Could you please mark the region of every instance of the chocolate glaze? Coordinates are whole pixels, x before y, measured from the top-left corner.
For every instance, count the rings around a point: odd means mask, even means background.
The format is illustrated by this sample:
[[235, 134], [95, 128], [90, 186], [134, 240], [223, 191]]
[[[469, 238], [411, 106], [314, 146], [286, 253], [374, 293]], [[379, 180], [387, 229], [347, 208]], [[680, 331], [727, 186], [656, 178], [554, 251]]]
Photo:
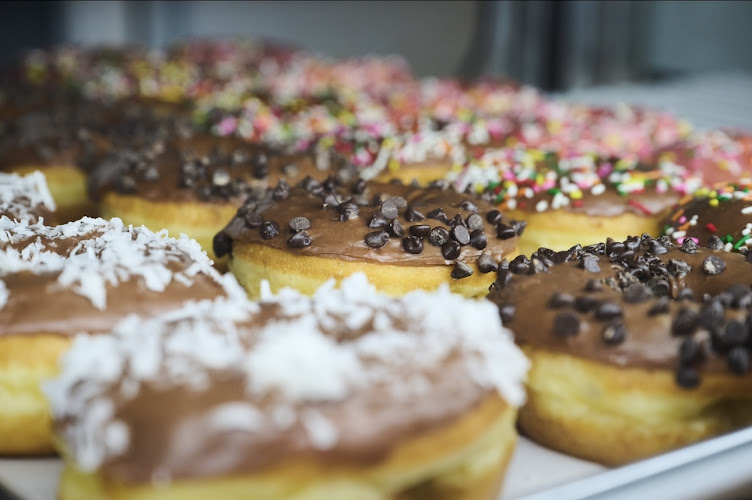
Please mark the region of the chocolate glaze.
[[[738, 319], [748, 325], [748, 311], [743, 298], [739, 306], [734, 305], [733, 293], [745, 295], [751, 293], [752, 265], [740, 254], [702, 248], [672, 246], [668, 239], [656, 240], [644, 236], [641, 243], [637, 236], [623, 243], [613, 242], [557, 253], [540, 249], [531, 258], [548, 263], [544, 272], [516, 273], [500, 271], [504, 278], [496, 282], [488, 298], [498, 305], [506, 326], [514, 332], [517, 344], [554, 351], [622, 367], [678, 369], [687, 364], [679, 359], [679, 346], [688, 337], [700, 344], [703, 357], [690, 363], [693, 369], [709, 372], [728, 373], [727, 357], [731, 346], [722, 347], [721, 339], [729, 320]], [[712, 326], [683, 329], [677, 319], [682, 309], [701, 312], [710, 300], [724, 303], [723, 318]], [[725, 264], [725, 269], [718, 274], [711, 274], [702, 267], [708, 256], [718, 256]], [[617, 339], [604, 340], [604, 329], [609, 325], [624, 329], [625, 336], [622, 342]], [[556, 318], [563, 313], [579, 319], [579, 326], [568, 330], [568, 318]], [[729, 287], [736, 282], [745, 284], [731, 294]], [[659, 303], [661, 294], [667, 294], [670, 299], [666, 304]], [[743, 340], [740, 346], [749, 353], [749, 343]], [[663, 308], [667, 313], [651, 314], [651, 310]], [[692, 269], [685, 275], [681, 260]], [[602, 309], [597, 308], [602, 303], [612, 303]]]
[[[451, 265], [454, 258], [446, 259], [442, 253], [442, 248], [429, 243], [428, 232], [423, 237], [411, 235], [411, 226], [428, 225], [432, 228], [441, 227], [451, 232], [451, 222], [458, 214], [464, 222], [475, 212], [460, 206], [470, 198], [452, 191], [436, 188], [419, 188], [393, 183], [357, 183], [348, 183], [327, 189], [320, 185], [308, 183], [308, 191], [302, 184], [291, 189], [289, 198], [274, 200], [271, 190], [249, 197], [234, 219], [218, 234], [217, 239], [262, 244], [299, 255], [410, 266]], [[494, 208], [485, 202], [476, 200], [477, 212], [481, 215], [483, 231], [487, 239], [487, 247], [479, 249], [467, 244], [462, 245], [457, 260], [474, 263], [483, 252], [498, 262], [512, 252], [516, 245], [515, 231], [505, 240], [497, 236], [497, 224], [488, 223], [487, 216]], [[386, 210], [381, 203], [373, 204], [375, 197], [382, 202], [397, 199], [399, 204], [396, 220], [403, 229], [403, 236], [395, 236], [394, 231], [384, 247], [372, 248], [365, 243], [366, 236], [375, 231], [390, 231], [388, 226], [368, 227], [372, 219]], [[298, 216], [308, 217], [312, 226], [306, 231], [312, 241], [310, 245], [302, 248], [291, 249], [287, 242], [290, 235], [287, 229], [288, 222]], [[265, 239], [256, 225], [247, 223], [256, 213], [265, 221], [276, 221], [283, 230], [279, 236]], [[406, 243], [402, 240], [409, 237], [422, 240], [423, 251], [412, 253], [405, 248], [414, 248], [415, 243]], [[425, 218], [430, 212], [442, 208], [448, 219]], [[341, 208], [349, 199], [358, 212], [344, 215]], [[520, 235], [525, 225], [516, 223], [516, 234]], [[509, 225], [515, 222], [502, 217], [501, 223]], [[409, 215], [411, 211], [418, 211], [423, 217]], [[225, 253], [219, 245], [215, 245], [215, 252]]]
[[[752, 206], [752, 201], [747, 193], [740, 190], [737, 193], [742, 194], [745, 198], [718, 199], [718, 197], [696, 196], [677, 205], [670, 215], [664, 219], [665, 234], [680, 242], [686, 237], [696, 238], [703, 246], [712, 235], [723, 239], [724, 243], [736, 244], [745, 235], [741, 234], [752, 221], [752, 213], [742, 214], [742, 210]], [[681, 217], [685, 218], [685, 222], [678, 222]], [[689, 221], [695, 221], [690, 225]], [[675, 232], [678, 236], [673, 236]]]

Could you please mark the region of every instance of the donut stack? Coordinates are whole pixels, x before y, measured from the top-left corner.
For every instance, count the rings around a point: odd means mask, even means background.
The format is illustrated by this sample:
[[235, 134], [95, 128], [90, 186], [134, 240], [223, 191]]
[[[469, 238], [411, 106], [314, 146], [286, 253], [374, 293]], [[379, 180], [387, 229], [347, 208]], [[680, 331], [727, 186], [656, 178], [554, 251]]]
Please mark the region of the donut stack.
[[750, 153], [750, 133], [730, 131], [693, 132], [688, 123], [661, 111], [627, 106], [595, 108], [546, 97], [533, 88], [504, 80], [417, 79], [399, 57], [332, 60], [295, 48], [243, 40], [190, 40], [157, 52], [131, 48], [86, 49], [67, 47], [32, 52], [8, 73], [0, 97], [0, 345], [0, 368], [13, 378], [0, 378], [0, 390], [19, 396], [0, 419], [0, 454], [39, 454], [56, 449], [66, 460], [60, 498], [134, 498], [164, 494], [263, 499], [497, 499], [518, 426], [528, 437], [566, 453], [612, 465], [634, 461], [752, 423], [749, 365], [752, 321]]

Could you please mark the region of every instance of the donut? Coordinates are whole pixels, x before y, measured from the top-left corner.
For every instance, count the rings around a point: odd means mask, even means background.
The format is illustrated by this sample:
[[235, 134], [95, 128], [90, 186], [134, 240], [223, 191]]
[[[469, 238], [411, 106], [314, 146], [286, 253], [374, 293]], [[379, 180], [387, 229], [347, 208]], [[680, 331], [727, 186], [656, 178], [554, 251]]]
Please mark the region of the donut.
[[50, 402], [65, 462], [58, 498], [172, 498], [327, 499], [496, 499], [516, 438], [514, 416], [525, 395], [521, 387], [528, 364], [501, 325], [495, 307], [487, 301], [466, 300], [443, 289], [432, 293], [417, 290], [399, 299], [378, 295], [361, 274], [344, 280], [339, 290], [332, 281], [309, 298], [289, 289], [259, 302], [204, 301], [163, 317], [147, 320], [134, 317], [119, 324], [110, 335], [78, 338], [65, 356], [61, 375], [43, 387]]
[[133, 148], [123, 147], [109, 155], [89, 175], [89, 192], [98, 201], [103, 218], [118, 217], [128, 224], [141, 225], [157, 230], [166, 228], [171, 235], [185, 234], [197, 240], [213, 259], [217, 259], [211, 247], [213, 238], [233, 216], [253, 189], [274, 186], [282, 179], [290, 184], [309, 175], [322, 180], [332, 173], [348, 177], [348, 166], [325, 152], [287, 153], [231, 137], [216, 137], [209, 134], [196, 133], [188, 137], [172, 136]]
[[752, 424], [751, 376], [749, 372], [749, 305], [752, 301], [752, 266], [743, 255], [695, 245], [691, 239], [676, 247], [666, 236], [656, 240], [646, 235], [557, 252], [543, 249], [500, 270], [489, 299], [497, 305], [505, 326], [513, 331], [515, 340], [532, 362], [527, 388], [528, 398], [517, 423], [524, 434], [546, 446], [578, 457], [610, 465], [621, 465]]
[[741, 183], [720, 183], [711, 188], [699, 189], [691, 195], [684, 198], [677, 204], [671, 214], [665, 218], [663, 234], [671, 238], [674, 243], [681, 245], [685, 239], [691, 239], [695, 244], [709, 245], [719, 249], [723, 248], [728, 251], [738, 250], [746, 253], [752, 243], [749, 236], [752, 229], [752, 194], [750, 181]]
[[229, 268], [252, 297], [258, 297], [260, 280], [268, 280], [275, 291], [286, 285], [310, 294], [331, 278], [341, 279], [356, 272], [364, 272], [379, 291], [392, 295], [400, 295], [415, 289], [433, 290], [448, 282], [452, 291], [469, 297], [485, 295], [501, 261], [515, 256], [517, 238], [525, 229], [525, 223], [510, 219], [488, 204], [440, 187], [419, 188], [397, 184], [368, 183], [362, 180], [344, 183], [333, 177], [321, 183], [309, 178], [284, 192], [275, 187], [251, 195], [229, 223], [214, 239], [214, 249], [217, 256], [229, 255]]
[[655, 237], [662, 234], [664, 218], [681, 198], [702, 187], [702, 179], [691, 176], [687, 170], [675, 165], [663, 164], [659, 167], [646, 166], [635, 160], [599, 158], [592, 155], [560, 156], [553, 152], [519, 147], [486, 150], [483, 155], [450, 172], [446, 178], [456, 190], [476, 194], [494, 204], [511, 217], [527, 221], [528, 226], [520, 242], [520, 253], [529, 255], [541, 247], [561, 251], [578, 244], [590, 244], [610, 238], [623, 239], [630, 235], [647, 233]]
[[227, 294], [225, 280], [215, 270], [196, 242], [183, 237], [179, 239], [168, 238], [164, 232], [153, 233], [144, 228], [124, 227], [121, 221], [85, 218], [75, 222], [53, 227], [0, 217], [0, 326], [0, 397], [4, 403], [0, 409], [0, 455], [32, 455], [52, 452], [49, 409], [39, 389], [40, 382], [58, 373], [57, 359], [69, 346], [74, 335], [83, 332], [101, 334], [111, 329], [117, 321], [134, 312], [147, 316], [179, 308], [189, 299], [205, 299]]
[[10, 174], [0, 173], [0, 218], [5, 217], [11, 220], [24, 220], [31, 223], [44, 222], [50, 224], [54, 219], [55, 205], [46, 183], [44, 175], [39, 171], [23, 176], [16, 174]]

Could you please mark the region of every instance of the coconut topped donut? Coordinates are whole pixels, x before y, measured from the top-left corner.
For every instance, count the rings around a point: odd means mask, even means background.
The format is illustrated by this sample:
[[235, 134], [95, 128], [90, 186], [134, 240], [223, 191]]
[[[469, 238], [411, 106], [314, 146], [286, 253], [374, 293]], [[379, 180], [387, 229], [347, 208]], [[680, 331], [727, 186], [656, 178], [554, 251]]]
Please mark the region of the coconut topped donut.
[[488, 149], [478, 158], [469, 160], [464, 166], [449, 173], [446, 178], [458, 190], [476, 192], [501, 207], [536, 212], [563, 209], [588, 215], [615, 216], [628, 212], [644, 215], [656, 215], [674, 204], [680, 197], [693, 192], [701, 186], [701, 179], [691, 176], [689, 171], [679, 166], [666, 163], [657, 168], [647, 166], [636, 161], [623, 159], [599, 158], [590, 154], [580, 154], [573, 156], [561, 156], [554, 152], [531, 148], [510, 148]]
[[719, 249], [698, 247], [688, 238], [682, 246], [674, 246], [666, 236], [658, 240], [642, 236], [559, 252], [540, 250], [527, 259], [510, 262], [508, 269], [499, 270], [499, 277], [489, 298], [499, 305], [505, 324], [513, 330], [518, 343], [621, 367], [674, 370], [678, 386], [689, 388], [699, 385], [705, 373], [745, 376], [749, 370], [749, 306], [752, 301], [752, 266], [744, 256]]
[[44, 175], [39, 171], [23, 176], [14, 173], [10, 174], [0, 173], [0, 217], [6, 217], [12, 220], [24, 220], [34, 223], [44, 220], [49, 222], [50, 216], [55, 210], [55, 204], [50, 194]]
[[15, 223], [6, 218], [0, 218], [0, 279], [4, 292], [4, 299], [0, 305], [0, 322], [3, 326], [2, 335], [36, 332], [72, 335], [82, 331], [100, 332], [112, 326], [117, 320], [134, 311], [154, 313], [177, 308], [186, 299], [212, 298], [218, 295], [225, 295], [223, 279], [212, 267], [212, 263], [196, 242], [184, 236], [179, 239], [166, 237], [166, 231], [154, 233], [144, 228], [124, 227], [119, 219], [107, 220], [86, 218], [60, 226], [49, 227], [39, 224]]
[[336, 173], [347, 176], [347, 165], [333, 157], [326, 151], [290, 154], [259, 145], [251, 144], [238, 138], [222, 137], [198, 133], [187, 137], [173, 136], [138, 146], [120, 148], [105, 159], [89, 178], [90, 192], [98, 199], [108, 192], [136, 196], [154, 201], [174, 201], [229, 202], [239, 205], [251, 192], [253, 188], [275, 186], [281, 178], [293, 183], [308, 176], [324, 178], [328, 175]]
[[752, 243], [750, 236], [752, 229], [752, 185], [748, 183], [735, 183], [731, 184], [720, 184], [711, 189], [704, 188], [696, 191], [693, 195], [682, 199], [673, 212], [665, 221], [664, 234], [672, 238], [676, 243], [681, 244], [688, 238], [701, 245], [710, 244], [716, 247], [722, 247], [729, 251], [742, 249], [747, 250]]
[[[465, 300], [443, 289], [435, 293], [415, 292], [399, 300], [378, 295], [362, 275], [345, 280], [339, 290], [331, 282], [309, 298], [287, 289], [275, 297], [266, 295], [262, 302], [204, 301], [154, 320], [126, 319], [108, 336], [78, 338], [63, 360], [61, 377], [44, 386], [66, 451], [80, 470], [100, 472], [105, 480], [129, 484], [248, 473], [296, 460], [314, 460], [329, 467], [379, 463], [403, 442], [450, 423], [490, 399], [515, 408], [525, 397], [521, 386], [528, 364], [501, 326], [494, 306], [486, 302]], [[402, 478], [390, 488], [404, 488]]]
[[362, 180], [344, 183], [335, 178], [329, 178], [323, 184], [309, 178], [290, 189], [274, 188], [250, 197], [234, 218], [215, 239], [215, 252], [219, 256], [231, 253], [233, 242], [256, 243], [304, 256], [314, 256], [353, 261], [384, 263], [402, 266], [432, 266], [457, 265], [457, 279], [473, 274], [466, 263], [484, 262], [479, 266], [484, 273], [495, 269], [503, 258], [515, 252], [517, 236], [525, 230], [524, 222], [507, 219], [490, 205], [455, 192], [437, 187], [417, 188], [395, 183], [368, 183]]

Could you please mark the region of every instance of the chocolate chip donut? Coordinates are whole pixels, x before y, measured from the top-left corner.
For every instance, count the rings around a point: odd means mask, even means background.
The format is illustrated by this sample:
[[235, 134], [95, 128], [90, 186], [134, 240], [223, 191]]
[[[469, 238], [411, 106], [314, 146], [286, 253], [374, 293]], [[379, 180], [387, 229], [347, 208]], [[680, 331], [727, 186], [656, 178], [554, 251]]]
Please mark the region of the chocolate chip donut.
[[752, 423], [751, 377], [749, 373], [752, 266], [743, 255], [697, 246], [688, 238], [682, 246], [674, 246], [666, 236], [658, 240], [645, 236], [556, 252], [541, 250], [502, 269], [489, 299], [497, 304], [504, 322], [533, 363], [528, 385], [528, 402], [520, 413], [519, 425], [523, 432], [543, 444], [572, 455], [608, 464], [619, 464], [650, 456]]
[[39, 382], [58, 373], [58, 358], [69, 346], [74, 335], [83, 332], [100, 335], [129, 314], [151, 315], [179, 308], [186, 301], [226, 295], [225, 279], [218, 274], [194, 240], [168, 238], [164, 232], [153, 233], [143, 228], [125, 227], [117, 218], [110, 221], [86, 218], [75, 222], [53, 227], [14, 221], [0, 216], [0, 360], [0, 391], [4, 403], [0, 409], [0, 454], [38, 454], [52, 452], [49, 409], [39, 390]]
[[309, 298], [289, 289], [258, 302], [218, 300], [200, 302], [178, 312], [150, 320], [130, 319], [117, 326], [111, 335], [79, 338], [64, 358], [61, 376], [46, 385], [65, 461], [59, 499], [116, 497], [126, 500], [152, 495], [177, 499], [186, 494], [203, 498], [247, 498], [255, 500], [330, 499], [437, 500], [496, 499], [515, 440], [514, 417], [525, 396], [521, 388], [528, 364], [500, 323], [495, 307], [486, 301], [466, 300], [443, 289], [433, 294], [417, 290], [398, 300], [379, 295], [362, 274], [345, 279], [337, 290], [332, 281]]
[[269, 280], [273, 291], [287, 285], [312, 294], [318, 286], [333, 277], [339, 280], [358, 271], [365, 272], [376, 288], [388, 294], [399, 295], [415, 289], [432, 290], [447, 282], [452, 290], [467, 296], [485, 295], [501, 262], [516, 255], [517, 236], [524, 231], [525, 223], [507, 218], [488, 204], [440, 187], [419, 188], [397, 184], [367, 183], [362, 180], [346, 183], [332, 177], [321, 183], [309, 177], [291, 189], [272, 188], [249, 197], [231, 221], [214, 239], [214, 248], [217, 256], [230, 255], [230, 269], [252, 296], [258, 296], [260, 280]]

